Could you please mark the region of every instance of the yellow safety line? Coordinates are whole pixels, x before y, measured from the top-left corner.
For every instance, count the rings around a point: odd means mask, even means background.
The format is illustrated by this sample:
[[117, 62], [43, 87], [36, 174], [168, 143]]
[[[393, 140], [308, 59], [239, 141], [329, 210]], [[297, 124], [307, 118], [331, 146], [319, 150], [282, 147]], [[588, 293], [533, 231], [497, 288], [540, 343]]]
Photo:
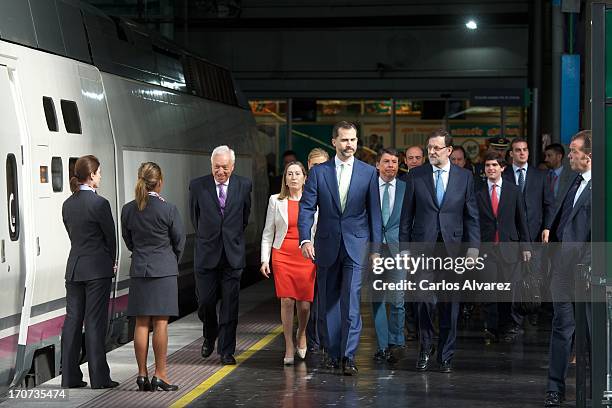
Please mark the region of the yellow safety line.
[[236, 357], [237, 364], [232, 366], [224, 366], [204, 381], [171, 405], [170, 408], [181, 408], [186, 406], [219, 382], [237, 368], [254, 354], [262, 349], [276, 338], [283, 330], [282, 325], [278, 325], [271, 332], [248, 349], [244, 351]]

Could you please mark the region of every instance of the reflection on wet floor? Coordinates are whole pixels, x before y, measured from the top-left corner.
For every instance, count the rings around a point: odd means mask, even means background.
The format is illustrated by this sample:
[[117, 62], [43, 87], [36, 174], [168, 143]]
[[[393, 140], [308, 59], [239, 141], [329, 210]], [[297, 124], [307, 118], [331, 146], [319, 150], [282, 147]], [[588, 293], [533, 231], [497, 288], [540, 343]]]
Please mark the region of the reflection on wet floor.
[[[434, 364], [429, 372], [419, 373], [414, 368], [417, 356], [417, 342], [411, 341], [401, 352], [401, 358], [397, 364], [377, 363], [372, 358], [376, 349], [371, 318], [364, 307], [364, 329], [357, 359], [360, 374], [355, 377], [342, 376], [341, 371], [322, 368], [320, 354], [310, 353], [305, 360], [292, 367], [282, 367], [284, 343], [281, 335], [265, 349], [257, 353], [204, 395], [194, 401], [190, 406], [210, 407], [225, 406], [270, 407], [318, 407], [327, 406], [350, 407], [390, 407], [400, 405], [410, 407], [542, 407], [544, 399], [547, 369], [550, 317], [540, 319], [540, 327], [533, 327], [526, 322], [525, 332], [514, 344], [498, 343], [484, 345], [477, 321], [470, 323], [471, 328], [461, 330], [457, 352], [453, 361], [454, 371], [450, 374], [438, 373]], [[569, 373], [567, 395], [569, 402], [575, 399], [573, 366]]]

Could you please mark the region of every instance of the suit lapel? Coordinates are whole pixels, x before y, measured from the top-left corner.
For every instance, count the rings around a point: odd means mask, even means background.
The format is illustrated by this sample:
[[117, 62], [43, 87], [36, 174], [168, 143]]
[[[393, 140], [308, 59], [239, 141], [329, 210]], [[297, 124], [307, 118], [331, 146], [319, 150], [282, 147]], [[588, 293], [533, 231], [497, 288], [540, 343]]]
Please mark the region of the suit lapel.
[[288, 225], [288, 199], [283, 199], [285, 200], [277, 200], [277, 207], [282, 219], [283, 219], [286, 225]]
[[491, 200], [488, 191], [488, 184], [485, 183], [478, 191], [478, 195], [480, 196], [480, 200], [485, 204], [484, 206], [486, 210], [487, 214], [490, 218], [495, 219], [495, 216], [493, 215], [492, 206]]
[[210, 176], [209, 178], [205, 180], [206, 186], [205, 184], [205, 189], [208, 190], [208, 191], [211, 196], [212, 200], [216, 206], [219, 214], [220, 214], [220, 207], [216, 190], [216, 184], [213, 176]]
[[324, 176], [325, 181], [336, 205], [339, 212], [341, 212], [340, 200], [339, 196], [338, 183], [337, 177], [335, 169], [335, 161], [336, 160], [332, 159], [325, 163], [327, 165], [326, 170]]
[[499, 214], [502, 213], [512, 200], [511, 201], [512, 197], [507, 197], [511, 194], [508, 188], [506, 183], [502, 182], [498, 206], [498, 213], [497, 217], [499, 220]]
[[[449, 171], [449, 175], [441, 207], [444, 207], [445, 203], [448, 201], [447, 197], [452, 197], [454, 194], [453, 190], [457, 184], [453, 182], [459, 176], [457, 168], [451, 164]], [[434, 190], [434, 199], [437, 204], [437, 198]], [[433, 175], [431, 178], [432, 187], [433, 189]]]
[[349, 187], [347, 193], [346, 205], [348, 206], [348, 205], [351, 201], [351, 196], [352, 186], [354, 185], [355, 181], [355, 180], [358, 176], [359, 170], [361, 169], [359, 161], [355, 158], [353, 162], [351, 178], [349, 185]]
[[592, 179], [591, 181], [590, 179], [585, 188], [581, 193], [581, 194], [572, 209], [572, 212], [570, 213], [569, 220], [571, 220], [576, 214], [578, 210], [584, 203], [587, 199], [590, 194], [591, 190], [591, 185]]
[[405, 183], [401, 183], [396, 180], [396, 188], [394, 200], [394, 204], [393, 209], [389, 218], [389, 220], [395, 219], [395, 217], [399, 218], [402, 206], [405, 189]]
[[424, 172], [424, 180], [423, 180], [431, 195], [433, 202], [436, 207], [438, 207], [437, 199], [433, 180], [433, 167], [430, 163], [426, 166], [430, 169], [429, 170], [428, 172]]
[[240, 189], [239, 180], [235, 177], [230, 177], [228, 186], [227, 191], [227, 195], [225, 205], [225, 213], [227, 213], [228, 209], [229, 209], [231, 204], [235, 201], [235, 197], [238, 193]]

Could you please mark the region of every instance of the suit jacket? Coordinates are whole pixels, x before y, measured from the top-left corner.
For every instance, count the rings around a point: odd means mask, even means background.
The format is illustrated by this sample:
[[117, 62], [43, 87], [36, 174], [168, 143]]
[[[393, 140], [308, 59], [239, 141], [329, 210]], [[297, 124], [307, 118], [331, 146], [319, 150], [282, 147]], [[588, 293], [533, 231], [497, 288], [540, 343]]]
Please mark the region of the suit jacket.
[[556, 206], [561, 204], [564, 197], [562, 197], [563, 193], [568, 189], [571, 183], [575, 178], [577, 173], [572, 170], [569, 164], [564, 164], [563, 168], [559, 176], [559, 180], [558, 187], [557, 196], [554, 200], [553, 211]]
[[236, 175], [230, 177], [226, 195], [224, 215], [222, 216], [218, 200], [216, 184], [212, 174], [194, 179], [190, 182], [189, 191], [190, 213], [192, 222], [196, 235], [194, 262], [194, 269], [212, 269], [216, 268], [224, 251], [230, 266], [235, 269], [242, 269], [246, 266], [245, 253], [245, 242], [244, 231], [247, 227], [250, 212], [252, 183], [249, 179]]
[[[554, 197], [547, 182], [547, 173], [530, 165], [526, 173], [525, 188], [524, 186], [523, 196], [525, 204], [527, 220], [531, 242], [536, 242], [541, 240], [541, 233], [544, 228], [545, 221], [550, 217], [554, 206]], [[516, 185], [516, 180], [512, 165], [509, 164], [503, 172], [504, 181], [507, 181]]]
[[389, 246], [393, 254], [398, 252], [399, 237], [400, 223], [400, 217], [404, 200], [404, 196], [406, 189], [406, 183], [400, 179], [396, 179], [396, 187], [394, 203], [393, 207], [387, 223], [383, 225], [383, 236], [386, 242]]
[[[280, 249], [288, 230], [288, 199], [278, 200], [279, 194], [270, 195], [264, 229], [262, 234], [261, 249], [261, 262], [269, 262], [272, 248]], [[315, 212], [315, 217], [310, 236], [314, 236], [316, 232], [317, 216]]]
[[531, 250], [531, 245], [529, 245], [529, 233], [526, 218], [524, 204], [522, 196], [518, 186], [504, 180], [501, 186], [501, 196], [499, 200], [497, 218], [493, 214], [492, 206], [488, 184], [481, 184], [476, 193], [480, 219], [479, 217], [482, 242], [494, 243], [495, 233], [497, 230], [499, 234], [499, 242], [504, 243], [499, 245], [499, 250], [504, 262], [513, 263], [521, 261], [521, 252]]
[[122, 209], [121, 217], [122, 225], [122, 236], [127, 247], [132, 253], [131, 258], [130, 277], [160, 277], [178, 275], [178, 264], [185, 245], [185, 233], [178, 210], [174, 205], [154, 196], [149, 196], [146, 207], [139, 212], [136, 201], [129, 202]]
[[116, 246], [115, 223], [113, 219], [110, 204], [106, 199], [89, 190], [81, 190], [73, 194], [63, 203], [62, 212], [63, 221], [71, 242], [71, 247], [66, 268], [65, 279], [71, 281], [85, 281], [104, 278], [111, 278], [115, 275], [113, 269], [116, 258]]
[[[550, 230], [549, 240], [552, 241], [562, 242], [561, 247], [562, 252], [568, 263], [574, 264], [579, 263], [590, 264], [591, 218], [592, 178], [581, 194], [573, 207], [566, 225], [563, 231], [563, 237], [556, 236], [556, 230], [560, 220], [562, 205], [558, 205], [555, 209], [550, 221], [546, 224], [546, 229]], [[572, 181], [560, 195], [562, 204], [571, 187], [575, 183], [578, 173], [572, 180]]]
[[314, 222], [314, 216], [318, 208], [318, 226], [315, 236], [315, 250], [317, 266], [327, 267], [332, 265], [338, 257], [340, 249], [340, 243], [343, 242], [347, 253], [355, 263], [362, 264], [366, 253], [368, 243], [372, 243], [377, 249], [382, 241], [382, 224], [378, 185], [378, 176], [375, 168], [355, 158], [344, 212], [341, 211], [340, 199], [334, 159], [328, 161], [312, 168], [309, 173], [300, 204], [300, 210], [298, 224], [300, 243], [305, 240], [312, 240], [311, 228]]
[[438, 206], [433, 179], [433, 166], [429, 163], [414, 169], [409, 173], [401, 216], [399, 238], [401, 243], [418, 242], [435, 243], [440, 233], [450, 256], [457, 256], [461, 249], [458, 243], [465, 242], [469, 243], [469, 247], [478, 248], [480, 241], [479, 215], [474, 190], [473, 176], [471, 172], [455, 165], [451, 164], [447, 186], [441, 207]]

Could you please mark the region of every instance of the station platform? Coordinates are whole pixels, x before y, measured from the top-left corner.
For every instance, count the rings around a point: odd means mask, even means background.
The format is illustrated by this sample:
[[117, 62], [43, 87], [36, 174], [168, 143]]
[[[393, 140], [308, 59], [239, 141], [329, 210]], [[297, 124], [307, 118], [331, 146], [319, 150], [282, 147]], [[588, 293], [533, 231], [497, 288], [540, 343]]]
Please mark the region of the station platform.
[[[137, 392], [136, 382], [137, 369], [132, 342], [108, 353], [111, 377], [121, 385], [112, 390], [70, 389], [68, 400], [23, 401], [6, 399], [0, 407], [160, 407], [218, 407], [237, 406], [260, 407], [388, 407], [398, 405], [417, 407], [542, 407], [545, 390], [550, 323], [535, 328], [526, 323], [525, 333], [513, 344], [498, 343], [485, 345], [479, 329], [462, 328], [451, 374], [443, 374], [436, 371], [417, 372], [414, 367], [418, 352], [418, 342], [408, 341], [397, 364], [377, 363], [372, 359], [376, 346], [369, 304], [362, 305], [363, 329], [357, 360], [359, 375], [352, 377], [343, 377], [340, 371], [322, 368], [322, 354], [309, 352], [305, 361], [297, 361], [295, 366], [283, 366], [284, 344], [280, 322], [280, 306], [275, 294], [272, 280], [265, 280], [241, 291], [236, 366], [221, 366], [216, 352], [205, 360], [200, 356], [202, 326], [195, 312], [169, 325], [168, 375], [172, 382], [181, 386], [178, 392]], [[570, 406], [575, 398], [574, 379], [575, 369], [570, 367], [566, 396], [568, 401], [564, 406]], [[61, 378], [57, 377], [41, 385], [40, 389], [58, 389]], [[153, 373], [153, 352], [149, 351], [149, 374]], [[83, 364], [84, 381], [88, 381], [87, 364]]]

